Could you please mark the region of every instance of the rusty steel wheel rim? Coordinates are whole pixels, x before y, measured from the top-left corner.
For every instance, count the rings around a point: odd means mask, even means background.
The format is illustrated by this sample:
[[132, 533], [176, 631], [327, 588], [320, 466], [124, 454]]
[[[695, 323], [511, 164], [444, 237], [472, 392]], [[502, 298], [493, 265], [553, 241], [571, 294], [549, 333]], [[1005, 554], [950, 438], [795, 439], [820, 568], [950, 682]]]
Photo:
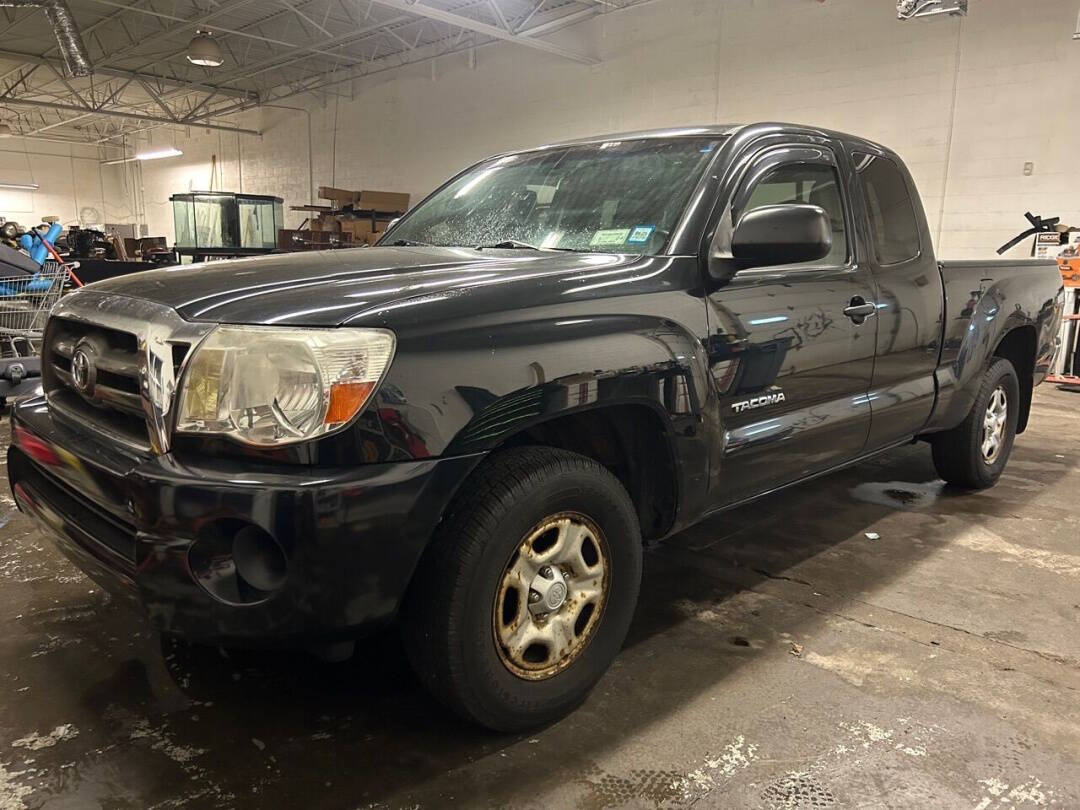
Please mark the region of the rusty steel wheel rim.
[[607, 601], [610, 581], [610, 554], [606, 539], [594, 521], [579, 513], [563, 512], [544, 518], [526, 534], [506, 564], [494, 602], [493, 623], [495, 646], [504, 665], [514, 674], [528, 680], [546, 680], [564, 670], [580, 657], [594, 635]]

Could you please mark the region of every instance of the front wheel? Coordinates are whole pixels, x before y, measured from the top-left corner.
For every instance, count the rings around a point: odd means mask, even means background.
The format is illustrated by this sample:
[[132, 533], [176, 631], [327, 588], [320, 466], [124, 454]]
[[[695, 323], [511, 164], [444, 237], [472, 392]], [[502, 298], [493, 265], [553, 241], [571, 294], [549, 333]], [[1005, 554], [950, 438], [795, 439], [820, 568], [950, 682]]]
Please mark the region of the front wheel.
[[993, 486], [1001, 476], [1011, 453], [1018, 421], [1020, 399], [1018, 379], [1014, 367], [1007, 359], [997, 359], [985, 372], [973, 406], [965, 420], [957, 428], [935, 435], [932, 440], [933, 459], [938, 472], [946, 482], [967, 489], [978, 490]]
[[635, 608], [641, 579], [642, 545], [635, 509], [625, 489], [608, 470], [588, 457], [549, 448], [535, 447], [504, 451], [486, 462], [468, 481], [443, 520], [410, 588], [402, 614], [406, 648], [418, 676], [441, 701], [468, 719], [498, 731], [520, 731], [558, 719], [580, 703], [610, 665], [624, 641]]

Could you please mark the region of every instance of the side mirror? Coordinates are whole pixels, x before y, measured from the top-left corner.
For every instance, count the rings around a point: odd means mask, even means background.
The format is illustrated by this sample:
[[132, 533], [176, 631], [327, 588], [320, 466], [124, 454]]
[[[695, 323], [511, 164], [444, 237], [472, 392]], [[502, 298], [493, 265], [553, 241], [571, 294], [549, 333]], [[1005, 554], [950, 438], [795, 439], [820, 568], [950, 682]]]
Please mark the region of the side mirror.
[[830, 221], [825, 211], [817, 206], [801, 204], [784, 204], [759, 207], [743, 215], [735, 228], [731, 242], [731, 253], [740, 269], [761, 266], [792, 264], [819, 260], [828, 255], [832, 248], [832, 230]]

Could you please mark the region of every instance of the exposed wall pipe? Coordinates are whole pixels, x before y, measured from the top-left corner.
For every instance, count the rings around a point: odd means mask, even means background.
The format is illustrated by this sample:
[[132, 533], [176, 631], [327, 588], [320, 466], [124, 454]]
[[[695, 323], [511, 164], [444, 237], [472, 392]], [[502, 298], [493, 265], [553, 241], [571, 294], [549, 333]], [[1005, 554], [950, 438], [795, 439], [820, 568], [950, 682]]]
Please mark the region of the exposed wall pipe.
[[90, 76], [93, 72], [93, 67], [83, 41], [79, 28], [75, 22], [66, 0], [0, 0], [0, 7], [16, 7], [39, 8], [44, 11], [54, 29], [62, 56], [66, 67], [71, 76], [78, 77]]
[[[308, 153], [309, 175], [309, 204], [314, 204], [315, 200], [315, 186], [313, 166], [312, 118], [310, 110], [304, 107], [300, 107], [276, 104], [262, 104], [260, 107], [281, 109], [302, 112], [307, 116], [307, 137]], [[336, 138], [336, 117], [335, 119], [335, 140]], [[333, 159], [336, 164], [336, 154]]]

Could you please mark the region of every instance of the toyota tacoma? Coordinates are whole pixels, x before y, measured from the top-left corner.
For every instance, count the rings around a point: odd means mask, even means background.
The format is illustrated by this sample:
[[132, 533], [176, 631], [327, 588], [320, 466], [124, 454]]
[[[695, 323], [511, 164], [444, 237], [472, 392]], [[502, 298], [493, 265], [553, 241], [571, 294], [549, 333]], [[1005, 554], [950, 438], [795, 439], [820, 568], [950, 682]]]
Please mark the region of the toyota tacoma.
[[343, 646], [363, 632], [397, 621], [419, 678], [445, 703], [474, 722], [502, 730], [526, 729], [562, 716], [582, 700], [621, 649], [638, 599], [644, 542], [660, 539], [723, 510], [917, 440], [928, 441], [940, 477], [961, 489], [989, 488], [1000, 477], [1055, 352], [1062, 307], [1062, 279], [1051, 261], [938, 262], [912, 177], [896, 154], [867, 140], [811, 127], [758, 123], [614, 135], [499, 155], [459, 173], [391, 227], [376, 247], [207, 263], [145, 272], [90, 285], [60, 300], [47, 323], [42, 356], [44, 395], [15, 407], [8, 473], [18, 506], [55, 535], [62, 550], [94, 578], [140, 607], [159, 631], [219, 645]]

